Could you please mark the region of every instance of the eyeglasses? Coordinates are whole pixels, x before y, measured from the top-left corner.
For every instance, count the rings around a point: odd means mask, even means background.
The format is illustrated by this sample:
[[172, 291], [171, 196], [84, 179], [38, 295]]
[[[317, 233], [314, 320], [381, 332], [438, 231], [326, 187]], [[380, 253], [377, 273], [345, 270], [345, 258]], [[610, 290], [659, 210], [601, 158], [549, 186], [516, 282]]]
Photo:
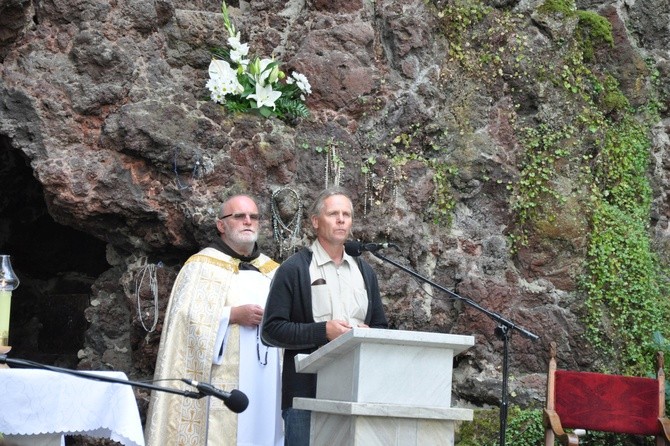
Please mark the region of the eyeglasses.
[[250, 220], [255, 221], [259, 221], [260, 219], [260, 215], [255, 213], [233, 213], [225, 215], [224, 215], [219, 218], [221, 219], [225, 219], [231, 217], [235, 220], [238, 221], [243, 221], [248, 217]]

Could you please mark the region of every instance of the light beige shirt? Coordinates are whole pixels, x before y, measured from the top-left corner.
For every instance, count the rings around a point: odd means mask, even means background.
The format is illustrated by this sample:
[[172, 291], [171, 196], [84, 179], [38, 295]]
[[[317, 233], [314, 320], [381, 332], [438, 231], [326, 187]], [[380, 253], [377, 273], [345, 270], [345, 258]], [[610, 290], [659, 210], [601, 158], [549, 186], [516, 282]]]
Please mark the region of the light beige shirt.
[[313, 254], [309, 269], [311, 282], [313, 318], [317, 322], [332, 320], [345, 320], [352, 326], [357, 326], [364, 323], [368, 305], [368, 299], [362, 274], [359, 269], [354, 258], [344, 253], [342, 262], [338, 267], [335, 263], [316, 239], [311, 246]]

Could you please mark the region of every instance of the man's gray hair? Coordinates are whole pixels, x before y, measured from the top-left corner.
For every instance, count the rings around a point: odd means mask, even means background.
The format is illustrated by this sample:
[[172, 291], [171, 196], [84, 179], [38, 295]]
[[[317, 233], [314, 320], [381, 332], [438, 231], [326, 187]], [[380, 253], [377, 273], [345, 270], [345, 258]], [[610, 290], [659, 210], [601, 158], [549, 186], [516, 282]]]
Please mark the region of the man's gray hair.
[[321, 191], [308, 210], [308, 217], [318, 216], [324, 208], [324, 203], [326, 199], [332, 196], [339, 195], [345, 196], [352, 204], [352, 217], [353, 215], [353, 204], [350, 196], [348, 192], [343, 188], [339, 186], [334, 186]]

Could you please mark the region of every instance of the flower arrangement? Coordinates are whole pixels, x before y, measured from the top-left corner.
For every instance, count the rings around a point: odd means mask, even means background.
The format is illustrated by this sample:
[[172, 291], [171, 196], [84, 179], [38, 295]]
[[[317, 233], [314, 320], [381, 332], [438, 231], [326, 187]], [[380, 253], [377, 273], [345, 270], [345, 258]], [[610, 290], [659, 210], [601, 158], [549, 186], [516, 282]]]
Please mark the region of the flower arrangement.
[[209, 67], [209, 78], [207, 85], [212, 100], [223, 105], [231, 112], [257, 112], [266, 117], [274, 116], [283, 119], [290, 119], [309, 116], [309, 112], [305, 104], [305, 96], [311, 93], [311, 85], [304, 75], [294, 71], [289, 78], [280, 70], [278, 62], [273, 58], [248, 57], [249, 45], [240, 41], [240, 32], [236, 30], [229, 17], [227, 6], [224, 0], [222, 4], [222, 11], [225, 27], [229, 35], [227, 48], [216, 48], [212, 50], [213, 57]]

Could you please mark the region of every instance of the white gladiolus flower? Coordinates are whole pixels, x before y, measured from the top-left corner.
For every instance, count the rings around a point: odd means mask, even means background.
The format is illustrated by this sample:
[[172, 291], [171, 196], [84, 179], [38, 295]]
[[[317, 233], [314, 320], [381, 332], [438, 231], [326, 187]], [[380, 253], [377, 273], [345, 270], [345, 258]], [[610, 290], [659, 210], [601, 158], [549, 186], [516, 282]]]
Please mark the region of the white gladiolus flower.
[[240, 34], [239, 32], [233, 37], [229, 37], [227, 41], [231, 48], [233, 50], [239, 53], [243, 56], [248, 55], [249, 47], [247, 43], [241, 43], [240, 38]]
[[256, 87], [256, 93], [248, 96], [248, 98], [256, 100], [257, 106], [259, 108], [265, 106], [275, 108], [275, 101], [281, 96], [281, 92], [277, 91], [274, 91], [271, 85], [264, 86], [257, 82]]
[[209, 66], [209, 79], [206, 86], [210, 93], [211, 100], [221, 104], [227, 104], [229, 109], [236, 112], [258, 112], [266, 118], [272, 116], [289, 119], [308, 116], [309, 114], [304, 104], [305, 96], [311, 93], [311, 86], [307, 78], [302, 74], [295, 72], [290, 76], [279, 68], [279, 64], [274, 57], [261, 59], [257, 56], [249, 57], [250, 45], [241, 41], [241, 34], [235, 27], [230, 19], [227, 4], [224, 0], [221, 7], [225, 28], [228, 32], [227, 49], [215, 48], [214, 55], [224, 60], [214, 59]]
[[246, 54], [243, 52], [236, 50], [231, 50], [229, 54], [232, 62], [245, 66], [248, 64], [248, 59], [243, 58]]
[[241, 43], [240, 36], [240, 32], [238, 31], [235, 35], [231, 35], [227, 40], [227, 41], [231, 48], [236, 49], [242, 45]]
[[242, 44], [240, 41], [240, 33], [238, 32], [236, 36], [228, 38], [228, 43], [231, 48], [229, 55], [232, 62], [240, 64], [244, 66], [248, 65], [248, 60], [245, 59], [249, 51], [249, 47], [247, 43]]

